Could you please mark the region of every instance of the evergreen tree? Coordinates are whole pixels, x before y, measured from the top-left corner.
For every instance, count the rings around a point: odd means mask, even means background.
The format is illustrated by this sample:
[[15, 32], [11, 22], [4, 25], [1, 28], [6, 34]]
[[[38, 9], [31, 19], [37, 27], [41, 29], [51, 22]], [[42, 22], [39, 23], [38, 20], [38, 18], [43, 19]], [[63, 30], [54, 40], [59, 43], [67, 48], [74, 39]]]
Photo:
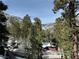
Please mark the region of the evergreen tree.
[[0, 3], [0, 54], [3, 55], [4, 55], [4, 48], [6, 47], [6, 43], [8, 39], [8, 34], [9, 34], [7, 30], [6, 29], [6, 22], [7, 20], [5, 16], [3, 10], [4, 12], [7, 8], [7, 4], [6, 6], [1, 0]]
[[58, 45], [62, 51], [62, 48], [65, 56], [69, 56], [70, 59], [71, 57], [72, 45], [72, 41], [70, 36], [71, 36], [70, 30], [71, 31], [70, 27], [67, 25], [65, 21], [60, 18], [57, 18], [55, 23], [54, 26], [54, 31], [55, 29], [54, 34], [53, 36], [57, 39], [58, 43]]
[[29, 15], [25, 15], [27, 16], [24, 16], [22, 23], [21, 30], [22, 28], [22, 34], [23, 32], [22, 36], [23, 34], [23, 38], [27, 38], [29, 34], [30, 36], [31, 32], [31, 27], [32, 25], [31, 20]]
[[40, 19], [36, 17], [37, 18], [34, 18], [35, 21], [33, 25], [32, 26], [32, 36], [31, 41], [30, 39], [32, 46], [31, 44], [32, 50], [32, 56], [31, 54], [32, 58], [33, 59], [40, 59], [41, 57], [42, 50], [41, 52], [42, 49], [41, 48], [43, 37], [42, 36], [43, 32], [42, 31], [41, 20]]
[[16, 18], [11, 17], [10, 20], [10, 24], [7, 28], [9, 32], [10, 32], [12, 37], [14, 37], [15, 40], [16, 38], [16, 40], [20, 38], [21, 34], [21, 30], [20, 26], [21, 28], [20, 21]]
[[65, 11], [64, 15], [65, 19], [69, 25], [72, 30], [71, 29], [72, 34], [73, 46], [73, 59], [78, 59], [78, 40], [77, 35], [78, 31], [76, 29], [76, 20], [75, 19], [76, 13], [78, 10], [78, 4], [79, 2], [76, 0], [54, 0], [54, 7], [53, 11], [55, 12], [59, 10], [60, 9], [64, 10]]
[[41, 21], [37, 16], [36, 18], [34, 18], [35, 23], [34, 21], [34, 23], [36, 30], [37, 31], [41, 31], [42, 30]]
[[[32, 58], [31, 53], [32, 52], [31, 45], [31, 40], [30, 40], [32, 36], [32, 25], [31, 20], [29, 15], [27, 15], [25, 16], [24, 17], [22, 22], [21, 31], [22, 29], [21, 34], [23, 35], [21, 35], [24, 42], [25, 48], [25, 52], [26, 58], [31, 59]], [[31, 57], [30, 58], [30, 56], [31, 56]]]

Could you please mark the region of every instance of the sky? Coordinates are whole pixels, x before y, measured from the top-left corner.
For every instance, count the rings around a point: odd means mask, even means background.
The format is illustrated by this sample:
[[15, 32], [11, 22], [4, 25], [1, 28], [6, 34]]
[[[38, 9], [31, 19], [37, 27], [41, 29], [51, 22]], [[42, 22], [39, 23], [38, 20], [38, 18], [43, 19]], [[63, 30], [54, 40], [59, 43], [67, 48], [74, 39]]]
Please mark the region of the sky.
[[8, 8], [6, 12], [5, 10], [5, 12], [11, 15], [17, 16], [22, 18], [26, 15], [28, 14], [31, 18], [33, 22], [34, 17], [35, 18], [36, 17], [40, 18], [40, 20], [41, 20], [43, 24], [50, 23], [56, 22], [55, 21], [55, 19], [60, 16], [61, 13], [58, 11], [57, 14], [54, 14], [52, 10], [54, 5], [53, 6], [53, 1], [55, 0], [0, 0], [3, 1], [7, 6], [8, 4]]

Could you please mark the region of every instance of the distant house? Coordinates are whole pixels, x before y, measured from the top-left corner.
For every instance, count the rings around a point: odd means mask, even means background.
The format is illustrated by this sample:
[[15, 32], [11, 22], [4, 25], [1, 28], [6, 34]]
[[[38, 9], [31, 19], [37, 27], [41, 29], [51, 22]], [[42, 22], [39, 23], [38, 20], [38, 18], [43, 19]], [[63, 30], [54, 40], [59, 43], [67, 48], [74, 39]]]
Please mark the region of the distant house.
[[64, 57], [62, 53], [62, 52], [59, 51], [57, 46], [54, 44], [48, 43], [50, 42], [45, 42], [45, 44], [44, 42], [42, 46], [43, 48], [43, 56], [42, 54], [43, 59], [64, 59]]

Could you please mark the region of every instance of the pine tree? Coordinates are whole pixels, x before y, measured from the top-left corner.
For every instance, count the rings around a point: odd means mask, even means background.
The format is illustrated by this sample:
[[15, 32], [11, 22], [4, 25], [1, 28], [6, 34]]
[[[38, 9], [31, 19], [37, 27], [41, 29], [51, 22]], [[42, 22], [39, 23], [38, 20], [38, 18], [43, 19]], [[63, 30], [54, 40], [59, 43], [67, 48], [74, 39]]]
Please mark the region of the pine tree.
[[32, 53], [32, 55], [31, 53], [32, 59], [41, 59], [41, 55], [42, 51], [41, 52], [42, 48], [41, 50], [42, 39], [43, 41], [42, 35], [42, 31], [41, 20], [37, 17], [33, 19], [35, 20], [35, 21], [32, 26], [32, 33], [31, 37], [33, 38], [30, 39], [32, 46], [31, 44], [32, 50], [31, 49]]
[[4, 11], [8, 8], [7, 5], [5, 5], [1, 0], [0, 2], [0, 54], [3, 55], [4, 55], [4, 47], [6, 47], [6, 43], [8, 39], [8, 34], [9, 34], [7, 30], [6, 29], [6, 22], [7, 20], [3, 12]]
[[69, 56], [69, 58], [71, 58], [72, 44], [71, 35], [70, 31], [71, 29], [70, 28], [62, 18], [57, 18], [55, 23], [54, 26], [54, 30], [55, 30], [53, 34], [55, 34], [53, 36], [55, 37], [58, 42], [58, 46], [61, 47], [59, 48], [63, 50], [65, 56]]
[[54, 0], [54, 7], [53, 11], [55, 12], [59, 10], [60, 9], [64, 10], [65, 12], [64, 17], [65, 15], [65, 19], [69, 25], [72, 30], [71, 29], [72, 34], [73, 46], [73, 59], [78, 59], [78, 40], [77, 35], [78, 31], [76, 29], [76, 18], [75, 20], [76, 13], [78, 10], [78, 2], [79, 4], [78, 0]]

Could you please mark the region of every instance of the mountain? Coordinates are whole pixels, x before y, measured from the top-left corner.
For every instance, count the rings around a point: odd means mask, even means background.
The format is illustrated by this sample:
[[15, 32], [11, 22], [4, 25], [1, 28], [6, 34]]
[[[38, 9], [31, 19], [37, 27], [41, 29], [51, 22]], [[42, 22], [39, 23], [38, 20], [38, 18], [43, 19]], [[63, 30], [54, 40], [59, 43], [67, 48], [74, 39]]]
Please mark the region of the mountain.
[[23, 18], [12, 15], [10, 15], [6, 13], [4, 13], [4, 14], [8, 20], [7, 21], [7, 26], [11, 25], [10, 21], [11, 23], [11, 19], [13, 22], [14, 20], [18, 21], [22, 21], [22, 19]]
[[54, 30], [54, 23], [49, 23], [47, 24], [42, 24], [43, 31], [44, 30], [49, 30], [51, 32], [55, 31]]
[[[11, 23], [10, 24], [11, 20], [13, 21], [14, 20], [18, 21], [22, 21], [22, 18], [20, 17], [15, 16], [7, 14], [6, 12], [5, 15], [7, 19], [8, 19], [7, 24], [8, 27]], [[46, 24], [42, 24], [43, 31], [44, 30], [50, 30], [51, 32], [54, 31], [54, 23], [48, 23]]]
[[7, 14], [8, 13], [4, 13], [4, 14], [9, 21], [11, 18], [19, 20], [22, 20], [21, 17], [16, 16]]

